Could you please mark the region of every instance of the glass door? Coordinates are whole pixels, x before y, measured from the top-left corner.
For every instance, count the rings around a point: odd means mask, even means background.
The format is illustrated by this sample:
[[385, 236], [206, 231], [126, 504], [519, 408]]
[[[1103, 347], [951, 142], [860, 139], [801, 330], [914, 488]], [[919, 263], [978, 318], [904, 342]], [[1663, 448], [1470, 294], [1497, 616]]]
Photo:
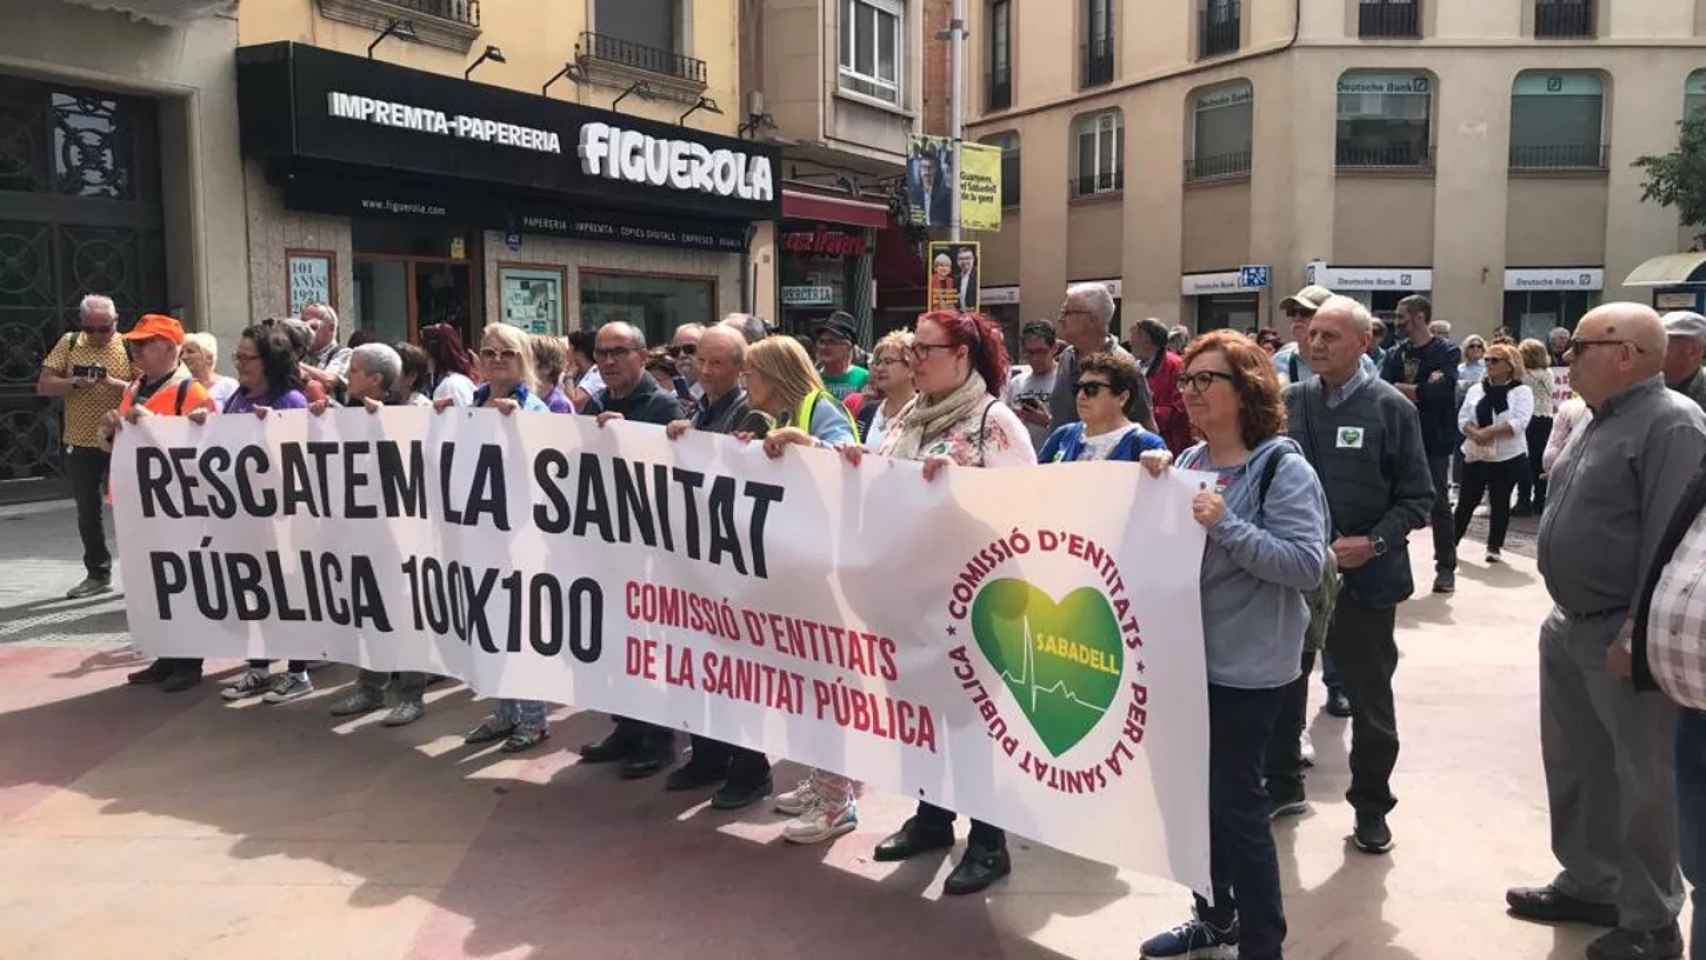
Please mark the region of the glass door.
[[449, 323], [461, 333], [466, 341], [477, 332], [470, 329], [472, 296], [471, 269], [469, 263], [411, 258], [362, 255], [356, 258], [353, 273], [355, 300], [351, 329], [373, 330], [383, 342], [415, 341], [422, 326], [438, 323]]

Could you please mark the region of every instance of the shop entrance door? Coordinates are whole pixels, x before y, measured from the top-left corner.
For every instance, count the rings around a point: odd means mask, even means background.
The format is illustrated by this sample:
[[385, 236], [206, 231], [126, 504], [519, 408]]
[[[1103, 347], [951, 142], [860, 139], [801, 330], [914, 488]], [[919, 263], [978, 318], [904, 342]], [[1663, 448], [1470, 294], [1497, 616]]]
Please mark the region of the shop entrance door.
[[34, 389], [42, 361], [62, 335], [78, 322], [78, 304], [84, 295], [98, 292], [114, 299], [122, 328], [128, 329], [141, 313], [166, 310], [156, 110], [152, 101], [0, 75], [0, 503], [62, 495], [61, 404], [36, 397]]
[[406, 340], [416, 342], [421, 327], [444, 322], [458, 329], [466, 343], [473, 343], [474, 332], [471, 328], [473, 290], [470, 264], [464, 260], [373, 255], [358, 255], [355, 259], [354, 279], [355, 308], [350, 329], [373, 329], [385, 343]]

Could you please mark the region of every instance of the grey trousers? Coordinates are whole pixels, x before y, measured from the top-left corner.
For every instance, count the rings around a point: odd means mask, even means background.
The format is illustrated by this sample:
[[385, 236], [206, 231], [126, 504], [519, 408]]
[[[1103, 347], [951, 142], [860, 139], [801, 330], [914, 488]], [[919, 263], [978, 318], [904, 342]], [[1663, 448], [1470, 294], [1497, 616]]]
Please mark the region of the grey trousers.
[[1675, 708], [1661, 692], [1636, 692], [1631, 683], [1605, 670], [1605, 650], [1623, 623], [1624, 615], [1574, 620], [1555, 607], [1540, 630], [1540, 695], [1542, 752], [1550, 807], [1552, 850], [1563, 868], [1553, 884], [1562, 892], [1591, 902], [1616, 904], [1620, 927], [1642, 930], [1664, 927], [1676, 919], [1683, 904], [1674, 767]]

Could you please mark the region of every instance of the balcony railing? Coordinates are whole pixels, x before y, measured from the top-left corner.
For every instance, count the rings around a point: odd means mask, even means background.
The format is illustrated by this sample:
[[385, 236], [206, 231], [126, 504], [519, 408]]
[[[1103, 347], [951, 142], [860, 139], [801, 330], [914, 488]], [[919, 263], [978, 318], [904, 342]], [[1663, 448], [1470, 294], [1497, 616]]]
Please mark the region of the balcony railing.
[[599, 60], [679, 78], [701, 84], [706, 83], [706, 61], [611, 36], [587, 32], [582, 34], [578, 49], [582, 57]]
[[1364, 0], [1359, 5], [1359, 35], [1363, 37], [1417, 37], [1420, 33], [1419, 3], [1415, 2], [1392, 2], [1385, 0]]
[[404, 7], [416, 12], [434, 16], [477, 28], [480, 24], [479, 0], [389, 0], [395, 5]]
[[1576, 169], [1603, 170], [1609, 167], [1609, 144], [1512, 145], [1510, 149], [1510, 168], [1515, 169]]
[[1400, 143], [1369, 147], [1340, 143], [1336, 146], [1336, 164], [1341, 167], [1380, 168], [1424, 168], [1430, 165], [1430, 155], [1428, 150], [1420, 145]]
[[1200, 57], [1206, 58], [1234, 52], [1239, 49], [1241, 40], [1240, 15], [1240, 4], [1236, 2], [1226, 3], [1213, 3], [1200, 14]]
[[1187, 179], [1193, 181], [1247, 175], [1251, 169], [1252, 152], [1248, 150], [1207, 156], [1194, 157], [1187, 166]]
[[1076, 177], [1070, 180], [1072, 197], [1079, 197], [1123, 191], [1123, 169], [1115, 171]]
[[1104, 38], [1081, 45], [1083, 61], [1083, 86], [1088, 87], [1106, 84], [1112, 81], [1114, 76], [1114, 53], [1111, 39]]
[[1010, 70], [1000, 70], [991, 72], [987, 79], [987, 86], [986, 109], [990, 111], [1001, 110], [1009, 108], [1012, 102], [1012, 83]]
[[1594, 9], [1592, 3], [1584, 0], [1542, 0], [1535, 5], [1535, 37], [1578, 37], [1593, 36], [1595, 32]]

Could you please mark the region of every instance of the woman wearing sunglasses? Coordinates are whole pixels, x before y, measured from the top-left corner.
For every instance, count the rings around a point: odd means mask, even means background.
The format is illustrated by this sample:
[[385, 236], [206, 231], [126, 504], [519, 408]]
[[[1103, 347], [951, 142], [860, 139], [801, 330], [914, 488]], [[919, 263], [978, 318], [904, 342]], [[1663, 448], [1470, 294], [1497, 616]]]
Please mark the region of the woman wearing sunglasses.
[[1136, 461], [1144, 450], [1167, 450], [1164, 439], [1130, 420], [1124, 409], [1143, 374], [1133, 359], [1127, 355], [1104, 352], [1091, 355], [1081, 363], [1076, 398], [1076, 410], [1081, 420], [1057, 427], [1048, 437], [1037, 456], [1040, 463], [1104, 460]]
[[[518, 328], [504, 323], [492, 323], [483, 330], [478, 363], [486, 381], [473, 392], [473, 406], [494, 409], [507, 417], [518, 410], [534, 413], [551, 413], [533, 389], [536, 379], [528, 336]], [[547, 738], [546, 705], [543, 701], [500, 699], [494, 712], [480, 725], [465, 735], [465, 743], [475, 745], [503, 740], [502, 751], [514, 753], [530, 749]], [[439, 413], [456, 403], [453, 397], [447, 396], [434, 401], [434, 410]]]
[[[1207, 533], [1200, 578], [1209, 710], [1209, 804], [1213, 906], [1198, 895], [1193, 919], [1146, 941], [1140, 949], [1144, 959], [1229, 955], [1231, 947], [1245, 960], [1277, 960], [1286, 934], [1278, 862], [1269, 822], [1270, 803], [1262, 781], [1266, 746], [1280, 710], [1283, 692], [1299, 675], [1309, 611], [1305, 595], [1319, 588], [1328, 566], [1327, 501], [1316, 475], [1298, 444], [1286, 435], [1287, 419], [1271, 357], [1250, 338], [1226, 329], [1200, 336], [1187, 350], [1181, 385], [1191, 422], [1204, 441], [1181, 453], [1178, 466], [1213, 473], [1215, 482], [1192, 499], [1192, 515]], [[1164, 450], [1141, 457], [1152, 476], [1164, 473], [1171, 458]]]

